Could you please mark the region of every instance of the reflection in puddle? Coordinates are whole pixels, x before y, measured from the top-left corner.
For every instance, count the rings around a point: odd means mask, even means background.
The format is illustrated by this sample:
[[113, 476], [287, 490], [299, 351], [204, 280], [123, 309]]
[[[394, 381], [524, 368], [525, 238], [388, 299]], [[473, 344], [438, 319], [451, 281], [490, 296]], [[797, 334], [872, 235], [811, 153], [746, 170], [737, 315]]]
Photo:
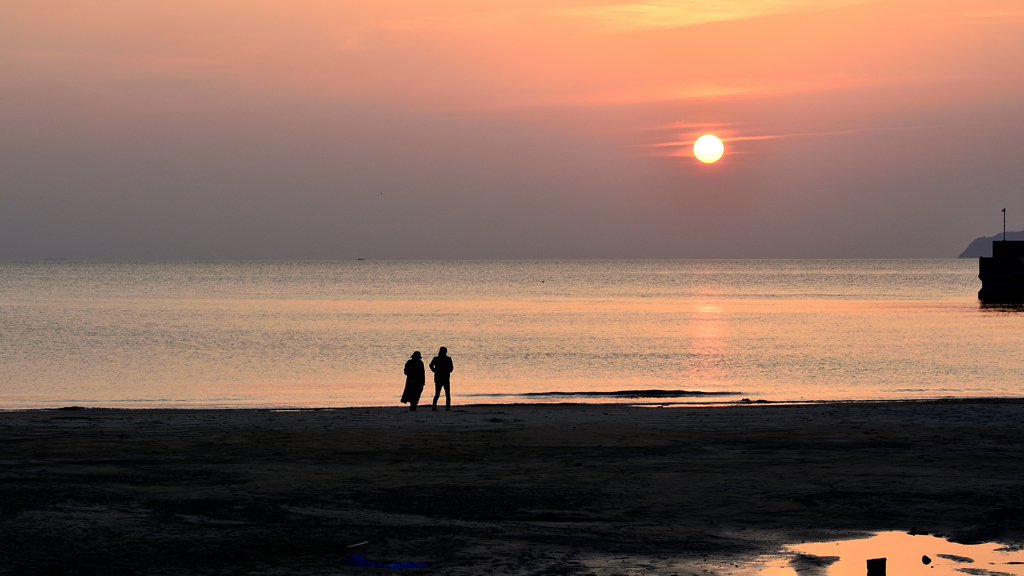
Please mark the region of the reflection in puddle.
[[1001, 544], [990, 543], [974, 545], [957, 544], [930, 535], [911, 535], [900, 532], [885, 532], [866, 539], [792, 545], [787, 548], [794, 556], [772, 562], [759, 572], [759, 576], [865, 576], [867, 559], [886, 558], [886, 576], [962, 576], [966, 574], [981, 576], [1011, 575], [1024, 576], [1024, 550], [1011, 551]]

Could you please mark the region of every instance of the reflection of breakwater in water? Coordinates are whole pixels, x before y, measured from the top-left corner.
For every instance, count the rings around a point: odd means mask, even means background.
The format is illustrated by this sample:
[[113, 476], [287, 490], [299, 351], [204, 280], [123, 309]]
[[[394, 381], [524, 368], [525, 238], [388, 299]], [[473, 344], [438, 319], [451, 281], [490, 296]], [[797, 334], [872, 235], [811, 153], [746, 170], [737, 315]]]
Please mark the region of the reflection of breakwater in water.
[[1024, 395], [1024, 315], [979, 307], [976, 261], [951, 259], [920, 261], [630, 261], [81, 263], [0, 264], [0, 408], [68, 406], [153, 407], [311, 407], [397, 404], [404, 384], [403, 363], [415, 349], [429, 358], [444, 344], [455, 361], [451, 390], [457, 403], [488, 397], [497, 402], [544, 402], [574, 398], [596, 402], [627, 401], [647, 397], [697, 404], [738, 390], [753, 400], [792, 401]]

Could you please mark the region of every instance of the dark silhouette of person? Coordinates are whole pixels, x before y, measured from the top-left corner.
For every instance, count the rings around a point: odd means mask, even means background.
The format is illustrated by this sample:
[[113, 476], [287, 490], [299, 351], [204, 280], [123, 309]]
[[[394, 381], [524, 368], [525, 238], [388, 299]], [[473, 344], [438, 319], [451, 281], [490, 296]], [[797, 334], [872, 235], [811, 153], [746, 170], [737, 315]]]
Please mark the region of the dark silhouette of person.
[[405, 386], [401, 402], [410, 404], [410, 411], [416, 411], [425, 383], [425, 371], [420, 352], [416, 350], [405, 364], [404, 373], [407, 377]]
[[442, 388], [444, 389], [446, 401], [446, 411], [450, 411], [451, 398], [450, 387], [450, 375], [453, 370], [453, 365], [451, 357], [447, 356], [447, 347], [441, 347], [438, 354], [430, 362], [429, 367], [434, 374], [435, 390], [432, 406], [433, 411], [437, 411], [437, 404]]

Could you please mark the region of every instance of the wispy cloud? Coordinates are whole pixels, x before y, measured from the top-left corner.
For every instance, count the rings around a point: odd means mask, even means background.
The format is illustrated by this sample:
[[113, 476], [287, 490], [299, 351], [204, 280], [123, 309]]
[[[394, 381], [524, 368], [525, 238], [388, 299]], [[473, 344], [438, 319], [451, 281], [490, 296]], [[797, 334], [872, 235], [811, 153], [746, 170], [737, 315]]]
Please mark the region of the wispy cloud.
[[961, 13], [962, 16], [977, 18], [994, 18], [998, 19], [1009, 18], [1024, 18], [1024, 9], [1020, 9], [1016, 10], [1002, 10], [980, 11], [970, 11]]
[[[973, 125], [977, 122], [965, 122], [963, 123], [951, 123], [914, 126], [880, 127], [829, 131], [789, 133], [745, 136], [731, 136], [719, 134], [719, 138], [725, 143], [745, 141], [751, 141], [770, 140], [788, 138], [837, 136], [873, 132], [912, 131], [926, 130], [942, 128], [953, 126]], [[682, 140], [641, 145], [640, 148], [678, 148], [692, 146], [698, 137], [709, 132], [702, 131], [684, 135]], [[688, 153], [679, 150], [672, 155]], [[697, 126], [694, 124], [689, 124], [685, 126]]]
[[783, 13], [821, 10], [867, 3], [871, 0], [650, 0], [642, 2], [635, 2], [598, 6], [590, 6], [559, 10], [559, 14], [593, 19], [614, 29], [631, 30], [654, 28], [669, 28], [690, 26], [713, 22], [749, 19]]

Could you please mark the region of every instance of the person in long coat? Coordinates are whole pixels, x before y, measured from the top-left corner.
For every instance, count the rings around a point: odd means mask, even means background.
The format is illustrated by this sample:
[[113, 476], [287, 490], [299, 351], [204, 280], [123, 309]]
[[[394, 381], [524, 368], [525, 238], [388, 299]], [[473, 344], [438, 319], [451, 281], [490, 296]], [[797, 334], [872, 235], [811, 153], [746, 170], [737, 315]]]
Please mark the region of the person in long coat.
[[407, 378], [401, 402], [410, 404], [410, 411], [416, 411], [425, 383], [425, 371], [420, 352], [416, 350], [405, 364], [404, 373]]

